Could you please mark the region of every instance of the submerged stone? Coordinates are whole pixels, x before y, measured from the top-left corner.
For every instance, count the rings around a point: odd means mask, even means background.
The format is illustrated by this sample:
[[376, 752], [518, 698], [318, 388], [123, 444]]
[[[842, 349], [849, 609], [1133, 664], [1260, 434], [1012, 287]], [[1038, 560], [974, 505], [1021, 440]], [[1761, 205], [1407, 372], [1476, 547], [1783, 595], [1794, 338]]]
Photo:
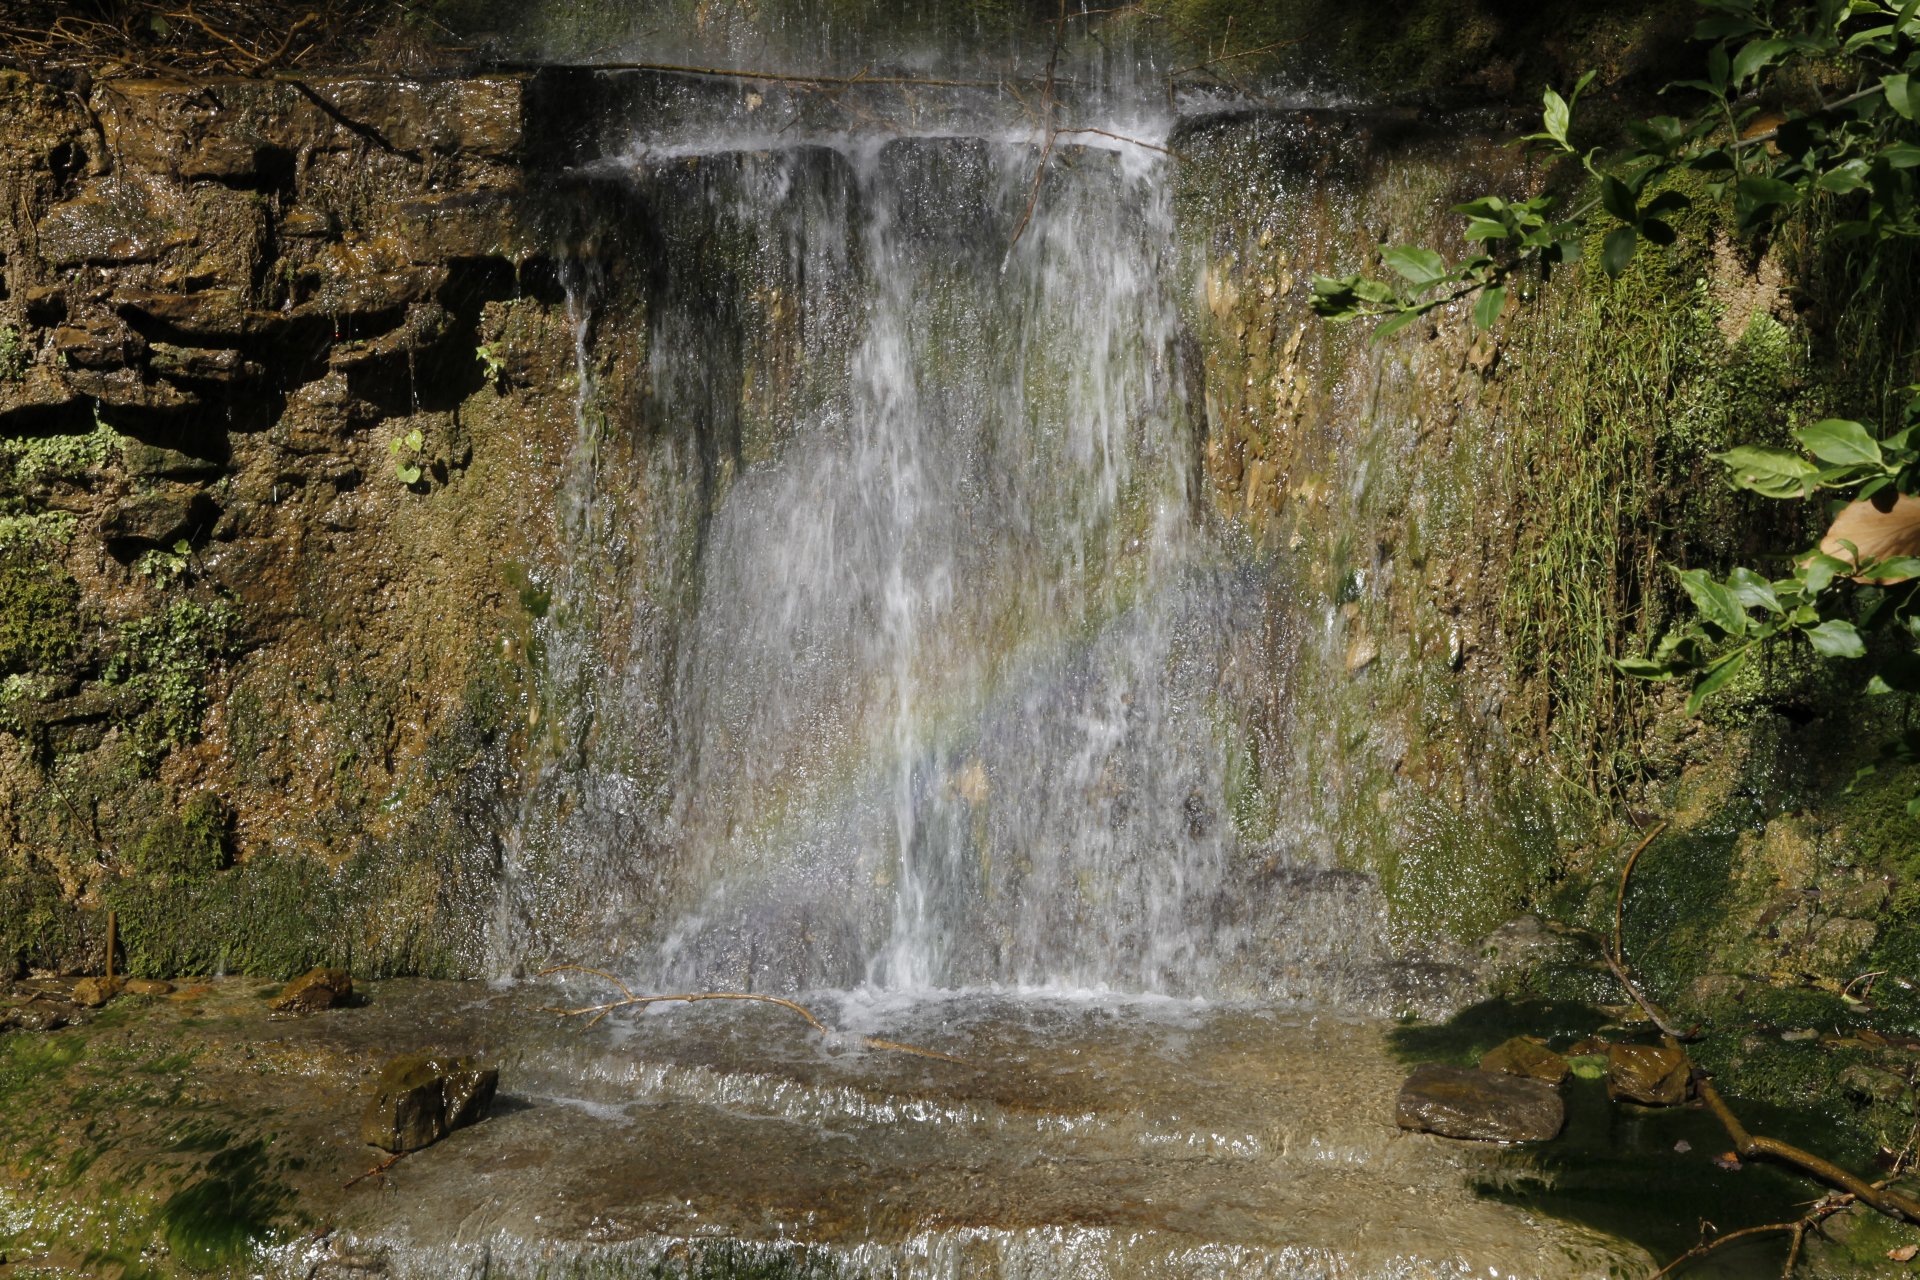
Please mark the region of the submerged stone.
[[288, 983], [270, 1005], [275, 1011], [303, 1013], [319, 1011], [345, 1003], [352, 996], [353, 986], [349, 973], [345, 969], [316, 967]]
[[126, 982], [124, 989], [128, 994], [148, 996], [164, 996], [174, 994], [175, 988], [173, 984], [164, 980], [148, 979], [134, 979]]
[[1559, 1133], [1565, 1122], [1565, 1104], [1554, 1086], [1523, 1076], [1435, 1064], [1422, 1064], [1407, 1078], [1398, 1096], [1396, 1120], [1400, 1127], [1456, 1138], [1508, 1142], [1549, 1140]]
[[1610, 1098], [1654, 1105], [1676, 1105], [1686, 1100], [1689, 1080], [1689, 1064], [1685, 1053], [1663, 1046], [1614, 1044], [1608, 1050], [1607, 1090]]
[[1514, 1037], [1491, 1050], [1479, 1060], [1480, 1071], [1500, 1073], [1540, 1080], [1557, 1086], [1569, 1075], [1569, 1064], [1565, 1058], [1550, 1049], [1541, 1041], [1525, 1037]]
[[396, 1058], [383, 1068], [376, 1092], [362, 1117], [362, 1139], [369, 1144], [395, 1153], [420, 1149], [445, 1137], [451, 1131], [487, 1118], [497, 1087], [498, 1069], [480, 1067], [472, 1057], [419, 1053]]

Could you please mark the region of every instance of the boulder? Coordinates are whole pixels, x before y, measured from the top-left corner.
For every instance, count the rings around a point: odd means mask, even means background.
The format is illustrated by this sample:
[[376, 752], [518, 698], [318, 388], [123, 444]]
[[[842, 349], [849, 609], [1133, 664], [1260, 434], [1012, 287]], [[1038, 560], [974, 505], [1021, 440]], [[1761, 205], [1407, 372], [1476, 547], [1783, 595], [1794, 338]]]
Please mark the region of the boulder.
[[1479, 1066], [1481, 1071], [1495, 1072], [1541, 1080], [1557, 1086], [1568, 1077], [1570, 1067], [1567, 1060], [1538, 1040], [1524, 1037], [1515, 1037], [1494, 1048], [1482, 1057]]
[[1401, 1087], [1397, 1103], [1397, 1122], [1401, 1127], [1457, 1138], [1507, 1142], [1548, 1140], [1557, 1135], [1565, 1123], [1565, 1105], [1557, 1089], [1536, 1079], [1502, 1073], [1426, 1063], [1416, 1069]]
[[103, 1006], [121, 991], [124, 984], [119, 978], [87, 977], [77, 981], [72, 988], [71, 995], [72, 1002], [84, 1008], [98, 1008]]
[[124, 984], [124, 989], [128, 994], [146, 996], [165, 996], [173, 994], [175, 989], [172, 983], [163, 980], [147, 979], [131, 979]]
[[282, 1012], [307, 1013], [323, 1010], [344, 1004], [351, 998], [353, 991], [352, 979], [346, 969], [317, 967], [289, 982], [269, 1004], [272, 1009]]
[[1683, 1052], [1663, 1046], [1613, 1044], [1608, 1049], [1607, 1089], [1610, 1098], [1654, 1105], [1676, 1105], [1686, 1100], [1689, 1082], [1689, 1061]]
[[473, 1057], [423, 1053], [395, 1058], [383, 1068], [374, 1095], [362, 1116], [362, 1139], [369, 1144], [394, 1153], [416, 1150], [436, 1142], [455, 1129], [477, 1122], [487, 1117], [497, 1088], [498, 1069], [481, 1067]]

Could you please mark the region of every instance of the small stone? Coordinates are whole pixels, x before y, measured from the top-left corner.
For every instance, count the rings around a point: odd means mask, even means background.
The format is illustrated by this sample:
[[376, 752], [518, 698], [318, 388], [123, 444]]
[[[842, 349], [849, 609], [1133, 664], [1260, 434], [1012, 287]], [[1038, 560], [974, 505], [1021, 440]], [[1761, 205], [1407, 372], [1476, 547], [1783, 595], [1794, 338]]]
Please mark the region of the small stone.
[[164, 996], [171, 995], [175, 989], [172, 983], [163, 980], [145, 979], [131, 979], [124, 984], [124, 989], [128, 994], [146, 996]]
[[393, 1059], [383, 1069], [374, 1095], [362, 1116], [362, 1139], [369, 1144], [396, 1153], [420, 1149], [441, 1139], [453, 1130], [480, 1121], [488, 1116], [498, 1083], [497, 1068], [482, 1068], [472, 1057], [420, 1053]]
[[1692, 1151], [1691, 1143], [1684, 1139], [1676, 1140], [1672, 1150], [1679, 1154], [1686, 1154]]
[[1608, 1049], [1607, 1089], [1610, 1098], [1652, 1105], [1676, 1105], [1686, 1100], [1689, 1082], [1689, 1063], [1684, 1053], [1664, 1046], [1615, 1044]]
[[1557, 1086], [1569, 1075], [1569, 1064], [1565, 1058], [1551, 1050], [1541, 1041], [1524, 1037], [1515, 1037], [1494, 1048], [1481, 1058], [1479, 1066], [1480, 1071], [1501, 1073], [1541, 1080]]
[[88, 977], [75, 982], [70, 996], [74, 1003], [84, 1008], [100, 1008], [122, 991], [123, 983], [118, 978]]
[[286, 984], [279, 995], [270, 1002], [270, 1008], [282, 1012], [311, 1013], [344, 1004], [352, 996], [353, 986], [348, 971], [338, 968], [316, 967]]
[[1403, 1085], [1397, 1100], [1397, 1123], [1403, 1128], [1431, 1132], [1448, 1137], [1508, 1142], [1548, 1140], [1557, 1135], [1565, 1122], [1565, 1104], [1556, 1088], [1531, 1078], [1427, 1063], [1417, 1068]]

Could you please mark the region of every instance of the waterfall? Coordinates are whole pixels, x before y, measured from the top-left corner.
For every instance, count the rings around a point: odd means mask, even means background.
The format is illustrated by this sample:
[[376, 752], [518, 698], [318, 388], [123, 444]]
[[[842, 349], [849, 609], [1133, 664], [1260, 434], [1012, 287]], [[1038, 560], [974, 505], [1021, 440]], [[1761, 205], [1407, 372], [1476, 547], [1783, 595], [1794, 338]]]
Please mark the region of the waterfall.
[[[1197, 472], [1207, 424], [1182, 308], [1197, 286], [1175, 228], [1167, 118], [1126, 119], [1102, 133], [1059, 137], [1044, 174], [1034, 130], [949, 118], [937, 129], [788, 134], [757, 124], [753, 94], [719, 126], [684, 109], [599, 168], [647, 223], [644, 395], [605, 404], [583, 360], [581, 434], [565, 523], [577, 549], [544, 630], [555, 732], [514, 839], [494, 949], [502, 970], [586, 958], [675, 989], [1002, 988], [1326, 996], [1374, 961], [1381, 906], [1371, 882], [1241, 829], [1250, 710], [1279, 704], [1270, 579], [1208, 507]], [[600, 470], [608, 437], [649, 440], [641, 470]]]

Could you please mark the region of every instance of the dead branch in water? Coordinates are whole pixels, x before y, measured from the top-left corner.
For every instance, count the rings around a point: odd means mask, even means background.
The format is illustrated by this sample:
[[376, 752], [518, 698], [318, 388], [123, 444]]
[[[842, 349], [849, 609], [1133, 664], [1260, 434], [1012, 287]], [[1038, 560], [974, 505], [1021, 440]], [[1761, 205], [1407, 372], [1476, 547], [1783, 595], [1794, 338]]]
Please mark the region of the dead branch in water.
[[1735, 1240], [1768, 1233], [1792, 1232], [1792, 1244], [1783, 1278], [1790, 1275], [1807, 1231], [1816, 1228], [1820, 1221], [1857, 1200], [1890, 1217], [1920, 1224], [1920, 1202], [1889, 1188], [1885, 1182], [1871, 1184], [1820, 1156], [1779, 1140], [1751, 1133], [1733, 1112], [1706, 1073], [1687, 1053], [1682, 1036], [1636, 985], [1627, 966], [1623, 950], [1624, 901], [1632, 872], [1641, 854], [1667, 826], [1664, 821], [1655, 826], [1627, 858], [1617, 888], [1615, 928], [1612, 952], [1601, 943], [1601, 955], [1634, 1003], [1661, 1032], [1665, 1045], [1685, 1059], [1695, 1092], [1727, 1132], [1737, 1154], [1745, 1158], [1769, 1157], [1839, 1190], [1820, 1201], [1814, 1211], [1796, 1222], [1768, 1224], [1731, 1232], [1695, 1247], [1663, 1267], [1652, 1280], [1660, 1280], [1681, 1266]]
[[[766, 994], [735, 992], [703, 992], [668, 994], [637, 994], [618, 977], [606, 971], [575, 964], [562, 964], [539, 971], [535, 976], [542, 977], [564, 972], [575, 972], [593, 975], [611, 983], [622, 992], [621, 998], [596, 1004], [570, 1008], [545, 1006], [542, 1010], [568, 1017], [587, 1017], [586, 1026], [592, 1026], [615, 1010], [661, 1003], [694, 1003], [706, 1001], [734, 1001], [775, 1005], [797, 1013], [815, 1032], [831, 1037], [836, 1031], [822, 1022], [807, 1008], [794, 1001]], [[967, 1060], [941, 1051], [874, 1037], [861, 1037], [861, 1043], [867, 1048], [887, 1050], [971, 1067], [975, 1065]]]
[[342, 1184], [342, 1189], [347, 1189], [366, 1179], [382, 1175], [412, 1152], [406, 1151], [394, 1153], [377, 1165], [355, 1176]]

